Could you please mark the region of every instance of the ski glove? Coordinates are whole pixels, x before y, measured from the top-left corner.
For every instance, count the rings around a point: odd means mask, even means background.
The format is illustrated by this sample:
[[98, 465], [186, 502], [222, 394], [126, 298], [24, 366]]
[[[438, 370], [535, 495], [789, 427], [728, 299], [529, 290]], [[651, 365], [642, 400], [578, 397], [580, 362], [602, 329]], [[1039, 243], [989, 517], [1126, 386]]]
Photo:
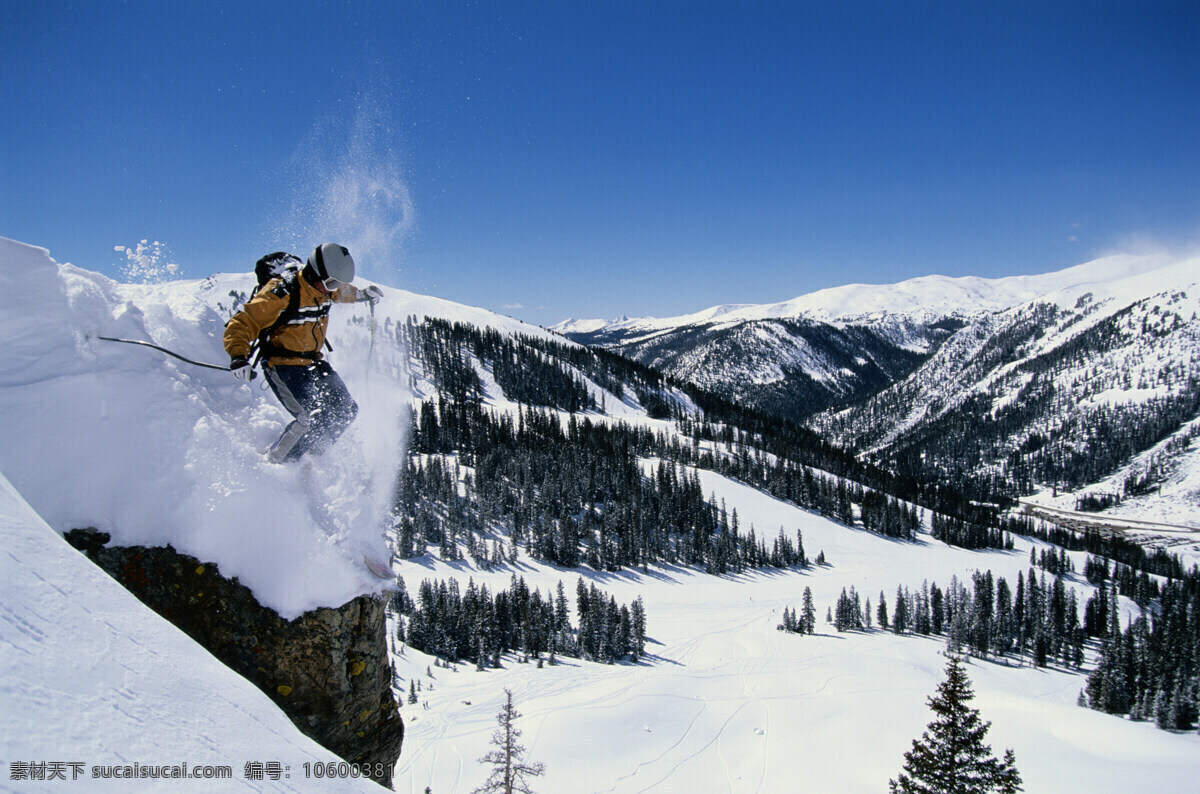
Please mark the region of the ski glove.
[[237, 380], [250, 380], [252, 376], [252, 369], [248, 366], [249, 362], [246, 356], [232, 356], [229, 369], [233, 372], [234, 376]]
[[377, 286], [371, 285], [360, 291], [360, 300], [371, 302], [373, 304], [377, 303], [382, 297], [382, 290]]

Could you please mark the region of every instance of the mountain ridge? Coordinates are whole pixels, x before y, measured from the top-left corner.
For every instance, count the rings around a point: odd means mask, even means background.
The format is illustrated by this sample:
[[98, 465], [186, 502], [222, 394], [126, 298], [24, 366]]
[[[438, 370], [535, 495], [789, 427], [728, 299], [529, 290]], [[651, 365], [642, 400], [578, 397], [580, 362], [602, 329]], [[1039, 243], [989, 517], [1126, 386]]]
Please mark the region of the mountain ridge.
[[832, 322], [850, 322], [874, 315], [901, 316], [921, 321], [950, 316], [975, 316], [982, 312], [1000, 310], [1053, 293], [1074, 293], [1091, 287], [1138, 277], [1175, 265], [1178, 259], [1166, 254], [1133, 255], [1114, 254], [1045, 274], [993, 277], [928, 275], [889, 284], [848, 284], [807, 293], [787, 301], [759, 304], [722, 304], [691, 313], [667, 318], [647, 317], [631, 318], [623, 316], [610, 321], [599, 319], [567, 319], [549, 328], [564, 335], [620, 332], [629, 336], [673, 330], [681, 326], [804, 317]]

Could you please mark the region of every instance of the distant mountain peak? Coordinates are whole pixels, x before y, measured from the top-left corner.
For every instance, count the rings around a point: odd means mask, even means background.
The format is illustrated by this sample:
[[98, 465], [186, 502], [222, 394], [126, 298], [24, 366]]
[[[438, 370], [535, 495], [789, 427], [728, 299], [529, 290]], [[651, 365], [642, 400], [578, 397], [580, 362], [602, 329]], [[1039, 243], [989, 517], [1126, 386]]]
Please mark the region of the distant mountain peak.
[[550, 329], [565, 334], [594, 334], [618, 331], [648, 334], [689, 326], [721, 324], [774, 319], [809, 319], [838, 324], [888, 318], [928, 323], [947, 317], [969, 318], [1007, 309], [1044, 297], [1069, 304], [1090, 291], [1106, 296], [1115, 292], [1126, 293], [1155, 281], [1155, 292], [1168, 288], [1172, 279], [1184, 284], [1195, 260], [1186, 263], [1165, 254], [1147, 255], [1112, 255], [1047, 274], [994, 277], [928, 275], [890, 284], [851, 284], [824, 289], [781, 302], [762, 304], [722, 304], [688, 314], [665, 318], [645, 317], [634, 319], [622, 316], [612, 320], [568, 320]]
[[656, 318], [650, 317], [632, 318], [624, 314], [610, 320], [597, 318], [585, 319], [570, 318], [549, 327], [548, 330], [564, 335], [579, 334], [588, 334], [607, 329], [620, 328], [643, 322], [652, 322]]

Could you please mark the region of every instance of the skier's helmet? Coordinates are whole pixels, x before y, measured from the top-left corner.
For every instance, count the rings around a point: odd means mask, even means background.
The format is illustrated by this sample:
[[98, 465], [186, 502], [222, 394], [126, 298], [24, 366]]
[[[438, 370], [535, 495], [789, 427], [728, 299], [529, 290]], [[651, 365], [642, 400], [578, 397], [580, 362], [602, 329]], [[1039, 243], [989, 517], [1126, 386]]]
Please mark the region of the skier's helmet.
[[354, 262], [349, 252], [345, 247], [332, 243], [325, 243], [318, 246], [309, 257], [308, 265], [316, 276], [328, 290], [333, 291], [342, 283], [350, 284], [353, 280], [355, 275], [355, 267]]

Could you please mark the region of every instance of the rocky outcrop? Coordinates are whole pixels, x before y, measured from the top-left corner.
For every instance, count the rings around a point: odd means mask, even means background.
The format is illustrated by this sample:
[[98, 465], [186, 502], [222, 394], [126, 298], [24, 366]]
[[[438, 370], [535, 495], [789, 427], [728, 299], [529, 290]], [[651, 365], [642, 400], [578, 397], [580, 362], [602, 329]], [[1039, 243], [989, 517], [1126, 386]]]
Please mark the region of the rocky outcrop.
[[384, 605], [378, 598], [359, 597], [336, 609], [315, 609], [289, 622], [257, 603], [249, 588], [221, 576], [216, 566], [176, 552], [172, 547], [108, 547], [109, 535], [89, 529], [70, 531], [65, 538], [137, 597], [198, 642], [221, 661], [266, 692], [304, 733], [348, 762], [363, 765], [363, 773], [390, 787], [392, 769], [401, 751], [404, 729], [391, 688], [391, 670], [387, 650]]

